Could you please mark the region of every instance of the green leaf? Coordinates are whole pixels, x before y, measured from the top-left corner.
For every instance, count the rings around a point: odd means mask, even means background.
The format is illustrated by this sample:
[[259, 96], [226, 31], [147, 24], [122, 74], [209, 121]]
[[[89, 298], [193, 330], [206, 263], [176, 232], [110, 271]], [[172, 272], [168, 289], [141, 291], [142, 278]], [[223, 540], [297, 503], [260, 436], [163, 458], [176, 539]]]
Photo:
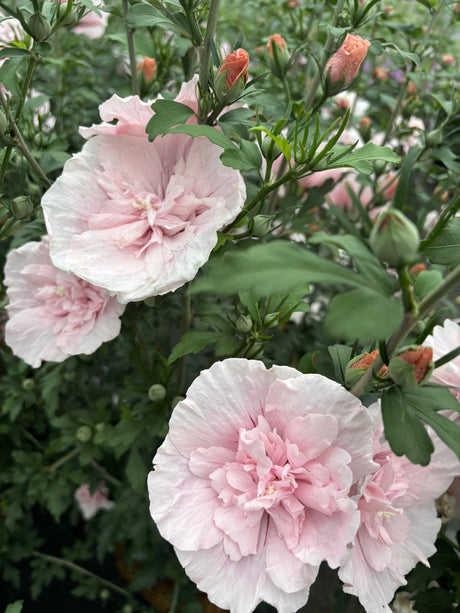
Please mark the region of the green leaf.
[[401, 323], [403, 315], [402, 303], [391, 296], [386, 296], [370, 288], [362, 287], [345, 293], [336, 295], [331, 302], [324, 323], [325, 331], [333, 337], [352, 341], [357, 338], [368, 340], [377, 340], [385, 338], [392, 334]]
[[230, 139], [217, 129], [210, 126], [202, 125], [181, 125], [168, 131], [171, 133], [183, 133], [192, 137], [205, 136], [213, 143], [225, 149], [228, 148], [236, 148]]
[[0, 50], [0, 59], [8, 59], [13, 58], [22, 57], [26, 55], [30, 55], [30, 53], [27, 49], [16, 47], [9, 46]]
[[404, 204], [406, 203], [409, 191], [410, 179], [414, 166], [422, 150], [421, 147], [413, 146], [404, 157], [401, 165], [399, 177], [393, 203], [395, 207], [401, 209]]
[[424, 298], [427, 295], [441, 283], [443, 279], [442, 274], [438, 271], [431, 270], [429, 271], [423, 271], [418, 274], [415, 280], [414, 287], [414, 291], [417, 298], [420, 299]]
[[193, 282], [190, 291], [194, 293], [210, 291], [220, 294], [236, 294], [241, 291], [252, 291], [259, 296], [266, 296], [274, 292], [288, 293], [300, 286], [317, 282], [336, 283], [360, 287], [368, 287], [369, 283], [363, 276], [345, 267], [321, 257], [296, 244], [286, 241], [279, 240], [264, 244], [260, 244], [239, 252], [229, 252], [222, 258], [211, 263], [208, 275]]
[[384, 426], [385, 436], [393, 452], [399, 456], [406, 455], [408, 459], [414, 463], [424, 466], [428, 465], [430, 461], [430, 456], [434, 449], [433, 443], [421, 421], [414, 415], [407, 403], [403, 390], [397, 387], [393, 387], [384, 391], [382, 395], [382, 415]]
[[156, 100], [151, 107], [155, 114], [149, 121], [146, 127], [146, 131], [149, 136], [149, 140], [153, 141], [157, 136], [166, 134], [173, 127], [186, 122], [195, 112], [190, 107], [172, 100]]
[[373, 167], [371, 161], [381, 160], [393, 163], [397, 163], [399, 158], [389, 147], [381, 147], [371, 143], [367, 143], [362, 147], [344, 156], [349, 147], [336, 146], [333, 150], [331, 155], [327, 161], [326, 169], [330, 169], [346, 167], [352, 167], [364, 174], [369, 174], [373, 171]]
[[321, 353], [318, 351], [316, 351], [312, 353], [307, 353], [302, 356], [296, 365], [296, 369], [305, 374], [312, 373], [317, 373], [316, 365], [315, 364], [315, 357]]
[[350, 235], [340, 235], [330, 236], [321, 231], [316, 233], [308, 241], [312, 244], [322, 244], [333, 245], [346, 251], [350, 256], [357, 266], [359, 270], [366, 280], [378, 290], [388, 294], [391, 290], [391, 283], [387, 274], [381, 263], [367, 247], [365, 243], [357, 237]]
[[[227, 332], [217, 331], [193, 331], [187, 333], [182, 336], [179, 342], [174, 348], [168, 359], [168, 363], [171, 364], [177, 359], [191, 353], [197, 353], [209, 344], [217, 343], [220, 342], [219, 348], [220, 350], [219, 354], [227, 353], [222, 351], [222, 349], [232, 345], [234, 341], [238, 342], [238, 340]], [[229, 343], [231, 338], [232, 343]]]
[[426, 242], [422, 242], [422, 254], [427, 257], [432, 263], [452, 266], [456, 266], [460, 264], [460, 219], [454, 217], [443, 230], [430, 241]]
[[129, 27], [134, 29], [144, 27], [160, 27], [160, 28], [182, 34], [184, 33], [182, 29], [175, 24], [173, 20], [169, 19], [163, 13], [147, 3], [141, 2], [136, 4], [131, 5], [126, 16], [126, 23]]
[[21, 613], [23, 605], [24, 600], [19, 600], [9, 605], [8, 605], [5, 611], [5, 613]]
[[139, 453], [137, 445], [131, 449], [125, 471], [130, 484], [134, 491], [140, 494], [145, 491], [145, 485], [147, 477], [147, 468]]
[[346, 345], [337, 344], [332, 346], [328, 347], [329, 354], [330, 354], [333, 362], [334, 370], [336, 378], [336, 381], [344, 385], [345, 381], [346, 367], [351, 358], [352, 348]]

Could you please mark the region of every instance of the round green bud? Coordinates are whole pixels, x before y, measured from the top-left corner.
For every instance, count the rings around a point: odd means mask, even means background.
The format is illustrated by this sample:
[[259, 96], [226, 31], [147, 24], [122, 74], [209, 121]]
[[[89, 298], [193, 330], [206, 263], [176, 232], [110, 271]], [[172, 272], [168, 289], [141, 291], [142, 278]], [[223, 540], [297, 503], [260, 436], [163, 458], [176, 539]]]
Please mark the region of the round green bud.
[[178, 396], [174, 397], [171, 403], [171, 408], [174, 409], [177, 404], [183, 400], [184, 400], [184, 397], [182, 396]]
[[31, 391], [35, 389], [36, 385], [35, 380], [31, 378], [27, 378], [22, 381], [22, 388], [27, 391]]
[[28, 196], [18, 196], [12, 200], [11, 205], [11, 210], [16, 219], [19, 220], [29, 218], [33, 211], [33, 204], [31, 200]]
[[110, 596], [110, 592], [107, 588], [103, 588], [100, 592], [99, 595], [100, 599], [104, 601], [108, 600]]
[[122, 613], [133, 613], [133, 607], [131, 605], [127, 604], [125, 604], [122, 609]]
[[84, 443], [90, 441], [93, 435], [93, 433], [92, 428], [86, 425], [83, 425], [78, 428], [76, 432], [76, 439], [80, 442]]
[[271, 161], [275, 160], [281, 154], [281, 150], [277, 143], [267, 134], [262, 140], [261, 149], [263, 155], [266, 160]]
[[42, 13], [36, 11], [29, 19], [27, 23], [28, 29], [31, 35], [37, 42], [41, 42], [45, 40], [50, 36], [51, 32], [51, 26], [49, 22]]
[[419, 251], [420, 237], [417, 227], [402, 213], [396, 209], [388, 209], [379, 216], [370, 234], [370, 247], [377, 257], [391, 266], [396, 268], [409, 263], [415, 260]]
[[279, 320], [279, 314], [277, 311], [276, 313], [272, 313], [266, 314], [264, 318], [263, 323], [264, 326], [269, 328], [273, 328], [277, 327]]
[[154, 384], [152, 385], [151, 385], [148, 391], [148, 396], [151, 401], [156, 402], [154, 401], [159, 401], [164, 399], [166, 395], [166, 391], [165, 387], [161, 384]]
[[238, 332], [245, 334], [251, 331], [253, 325], [253, 321], [249, 315], [242, 315], [237, 319], [236, 324], [236, 328]]
[[262, 357], [263, 356], [265, 343], [260, 341], [257, 341], [253, 343], [253, 344], [246, 354], [246, 358], [249, 359], [258, 359]]
[[258, 237], [262, 237], [266, 236], [269, 232], [271, 228], [272, 222], [275, 216], [267, 215], [256, 215], [253, 220], [252, 232], [253, 236]]

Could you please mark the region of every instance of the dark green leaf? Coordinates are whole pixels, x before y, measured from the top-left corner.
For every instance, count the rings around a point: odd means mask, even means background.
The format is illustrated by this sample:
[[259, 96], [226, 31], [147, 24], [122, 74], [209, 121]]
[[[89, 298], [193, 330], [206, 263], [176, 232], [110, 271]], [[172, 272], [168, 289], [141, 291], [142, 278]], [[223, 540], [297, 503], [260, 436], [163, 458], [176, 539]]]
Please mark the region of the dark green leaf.
[[192, 353], [197, 353], [209, 344], [220, 342], [219, 350], [229, 345], [224, 344], [231, 339], [233, 342], [234, 337], [225, 332], [217, 331], [193, 331], [187, 333], [182, 336], [178, 344], [174, 348], [168, 359], [168, 363], [172, 363], [177, 359], [185, 355]]
[[406, 203], [409, 191], [410, 180], [413, 169], [418, 157], [422, 150], [421, 147], [413, 146], [404, 157], [401, 165], [398, 182], [393, 202], [394, 206], [399, 209]]
[[145, 463], [140, 456], [137, 446], [134, 446], [130, 451], [128, 460], [125, 471], [130, 485], [135, 492], [140, 493], [144, 493], [148, 470]]
[[158, 100], [152, 104], [152, 110], [156, 113], [149, 121], [146, 127], [146, 131], [149, 136], [149, 140], [153, 141], [157, 136], [166, 134], [173, 127], [186, 122], [195, 112], [190, 107], [172, 100]]
[[438, 271], [431, 270], [429, 271], [423, 271], [418, 274], [415, 281], [414, 286], [415, 295], [419, 299], [423, 298], [432, 291], [435, 287], [441, 283], [443, 279], [442, 274]]
[[344, 385], [345, 383], [345, 377], [346, 369], [347, 365], [351, 358], [352, 348], [346, 345], [337, 344], [332, 346], [328, 347], [329, 354], [330, 354], [333, 362], [334, 370], [336, 378], [336, 381]]
[[382, 397], [382, 415], [385, 432], [385, 436], [393, 452], [399, 456], [406, 455], [408, 459], [414, 463], [426, 466], [430, 461], [430, 456], [434, 449], [433, 443], [421, 421], [414, 415], [408, 406], [403, 392], [400, 388], [394, 387], [383, 392]]
[[318, 373], [315, 364], [315, 357], [321, 352], [316, 351], [312, 353], [307, 353], [302, 356], [296, 365], [296, 369], [305, 374], [312, 373]]
[[385, 296], [380, 293], [366, 287], [362, 287], [345, 293], [336, 295], [331, 302], [324, 323], [326, 332], [333, 337], [352, 341], [357, 338], [364, 340], [377, 340], [388, 337], [397, 329], [401, 322], [403, 315], [402, 303], [390, 296]]
[[168, 131], [171, 133], [182, 133], [187, 134], [192, 137], [205, 136], [213, 143], [223, 148], [236, 148], [230, 139], [217, 129], [210, 126], [202, 125], [181, 125]]
[[460, 218], [453, 218], [447, 225], [434, 239], [426, 243], [422, 243], [422, 254], [428, 258], [433, 263], [455, 266], [460, 264]]

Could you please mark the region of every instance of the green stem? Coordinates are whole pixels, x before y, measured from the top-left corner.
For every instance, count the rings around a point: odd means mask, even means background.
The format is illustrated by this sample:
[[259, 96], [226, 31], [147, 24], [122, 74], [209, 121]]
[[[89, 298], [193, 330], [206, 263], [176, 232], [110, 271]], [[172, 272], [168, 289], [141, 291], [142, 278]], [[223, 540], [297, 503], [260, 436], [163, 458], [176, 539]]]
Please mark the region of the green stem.
[[180, 583], [179, 581], [175, 581], [173, 591], [171, 597], [169, 612], [167, 613], [175, 613], [177, 607], [180, 588]]
[[415, 315], [417, 314], [417, 305], [415, 304], [411, 280], [408, 271], [407, 266], [398, 267], [397, 272], [400, 284], [402, 295], [402, 299], [404, 308], [404, 312], [409, 312]]
[[[410, 332], [419, 320], [425, 316], [435, 304], [460, 282], [460, 264], [433, 290], [419, 303], [417, 316], [410, 312], [406, 312], [399, 328], [390, 338], [387, 345], [387, 352], [389, 357], [393, 353], [400, 343]], [[371, 380], [374, 374], [378, 372], [383, 365], [383, 361], [379, 355], [357, 383], [350, 390], [355, 396], [360, 397], [364, 391], [365, 387]]]
[[[305, 93], [305, 109], [307, 113], [311, 109], [321, 78], [323, 72], [332, 50], [334, 41], [334, 35], [329, 31], [328, 33], [320, 66], [317, 67], [317, 71], [310, 85], [306, 84]], [[345, 0], [337, 0], [336, 6], [334, 12], [331, 23], [332, 27], [336, 26], [340, 15], [342, 13], [345, 2]]]
[[[33, 75], [38, 62], [38, 58], [35, 53], [35, 43], [30, 53], [28, 65], [21, 92], [21, 96], [18, 105], [14, 118], [14, 122], [18, 124], [21, 118], [27, 94], [31, 85]], [[13, 147], [12, 145], [8, 145], [5, 150], [0, 169], [0, 191], [1, 191], [5, 174], [9, 163]]]
[[72, 450], [68, 453], [52, 464], [44, 469], [48, 472], [55, 472], [55, 471], [74, 457], [79, 454], [80, 450], [80, 446], [77, 446]]
[[103, 585], [115, 592], [127, 598], [131, 598], [132, 596], [128, 591], [90, 571], [74, 563], [58, 557], [37, 551], [34, 551], [30, 554], [45, 561], [60, 565], [61, 566], [70, 570], [86, 576], [95, 579]]
[[137, 65], [135, 49], [134, 38], [134, 30], [128, 27], [126, 23], [126, 17], [128, 12], [129, 6], [127, 0], [122, 0], [123, 11], [127, 41], [129, 61], [131, 76], [131, 86], [133, 94], [140, 96], [140, 88], [138, 76], [137, 71]]
[[104, 478], [107, 481], [118, 487], [122, 485], [123, 483], [119, 480], [110, 474], [106, 469], [93, 459], [92, 458], [91, 463], [91, 464]]
[[[205, 95], [208, 93], [208, 89], [211, 54], [211, 41], [214, 37], [217, 25], [217, 22], [220, 0], [211, 0], [210, 5], [209, 12], [205, 34], [202, 46], [200, 50], [199, 85], [201, 93]], [[199, 123], [205, 123], [206, 119], [203, 115], [200, 104], [198, 115], [199, 115]]]

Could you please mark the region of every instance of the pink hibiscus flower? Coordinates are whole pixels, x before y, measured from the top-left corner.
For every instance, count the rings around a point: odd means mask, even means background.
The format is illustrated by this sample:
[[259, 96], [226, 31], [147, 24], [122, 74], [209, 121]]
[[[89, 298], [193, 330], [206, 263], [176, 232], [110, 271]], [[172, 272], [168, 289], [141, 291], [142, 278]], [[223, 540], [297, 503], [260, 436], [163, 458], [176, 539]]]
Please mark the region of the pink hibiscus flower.
[[272, 604], [281, 613], [297, 611], [307, 600], [310, 587], [323, 560], [337, 568], [360, 523], [356, 503], [349, 495], [352, 483], [370, 474], [377, 466], [372, 460], [372, 418], [359, 400], [336, 383], [320, 375], [305, 375], [289, 367], [275, 366], [268, 370], [261, 362], [242, 359], [227, 359], [202, 372], [189, 388], [186, 399], [176, 406], [171, 417], [169, 433], [153, 460], [155, 468], [148, 477], [151, 514], [161, 534], [174, 545], [179, 560], [192, 580], [218, 606], [236, 613], [250, 613], [261, 600]]
[[[361, 523], [353, 545], [349, 547], [348, 558], [339, 570], [339, 577], [344, 583], [344, 591], [357, 596], [367, 613], [392, 613], [388, 603], [392, 600], [396, 589], [406, 583], [405, 576], [419, 561], [429, 566], [428, 559], [436, 550], [434, 544], [442, 521], [437, 518], [435, 499], [447, 489], [454, 476], [460, 473], [460, 464], [455, 454], [434, 436], [435, 450], [430, 464], [424, 467], [412, 464], [406, 457], [395, 457], [387, 442], [381, 440], [383, 429], [379, 416], [376, 422], [376, 433], [374, 439], [374, 460], [380, 467], [365, 483], [365, 489], [358, 501], [358, 507], [361, 514]], [[375, 404], [370, 410], [379, 408]]]
[[[242, 209], [246, 194], [243, 178], [238, 171], [224, 166], [218, 158], [222, 150], [204, 137], [193, 138], [182, 134], [168, 135], [149, 142], [144, 128], [153, 113], [149, 105], [135, 96], [124, 99], [114, 96], [101, 106], [102, 125], [82, 130], [82, 136], [91, 138], [81, 151], [65, 164], [62, 175], [45, 195], [42, 201], [47, 226], [50, 237], [51, 256], [55, 265], [116, 294], [121, 302], [126, 303], [173, 291], [194, 277], [199, 269], [207, 260], [217, 240], [217, 232], [234, 219]], [[116, 125], [108, 124], [113, 119], [119, 120]]]
[[7, 310], [9, 318], [5, 328], [5, 341], [15, 354], [33, 367], [39, 367], [42, 361], [62, 361], [72, 355], [93, 353], [102, 343], [114, 339], [119, 333], [121, 324], [119, 319], [125, 307], [103, 289], [93, 286], [70, 273], [65, 273], [55, 267], [50, 260], [48, 240], [44, 239], [40, 242], [29, 242], [17, 249], [13, 249], [8, 255], [5, 268], [5, 282], [9, 303]]
[[[432, 347], [433, 351], [433, 361], [440, 359], [455, 349], [460, 346], [460, 325], [451, 319], [445, 319], [443, 326], [438, 325], [434, 327], [433, 334], [428, 336], [424, 342], [425, 346]], [[434, 370], [431, 376], [431, 381], [450, 388], [460, 402], [460, 354], [452, 360]]]
[[105, 484], [102, 481], [97, 488], [91, 493], [88, 482], [83, 482], [75, 492], [74, 497], [85, 520], [88, 520], [95, 516], [100, 510], [111, 510], [114, 506], [114, 502], [108, 499], [108, 490]]

